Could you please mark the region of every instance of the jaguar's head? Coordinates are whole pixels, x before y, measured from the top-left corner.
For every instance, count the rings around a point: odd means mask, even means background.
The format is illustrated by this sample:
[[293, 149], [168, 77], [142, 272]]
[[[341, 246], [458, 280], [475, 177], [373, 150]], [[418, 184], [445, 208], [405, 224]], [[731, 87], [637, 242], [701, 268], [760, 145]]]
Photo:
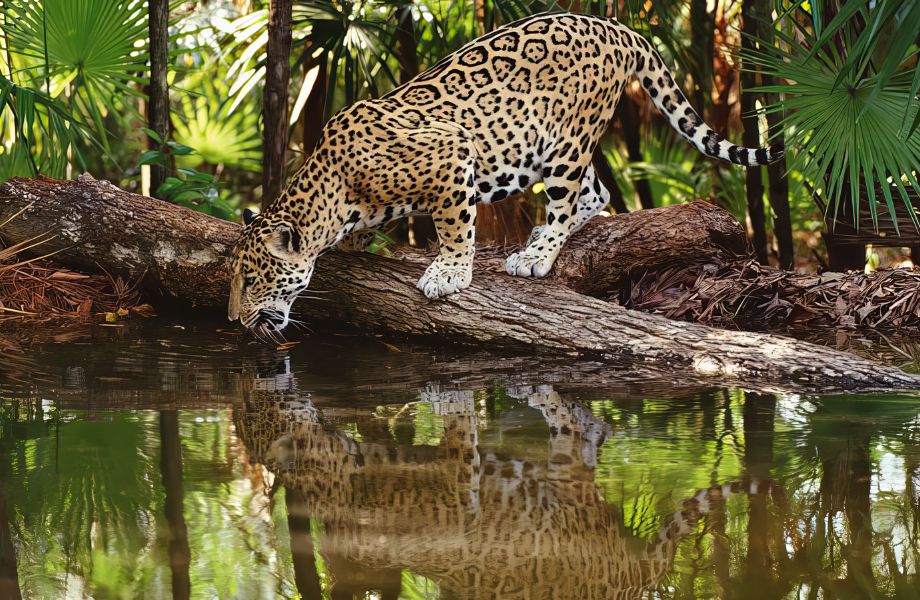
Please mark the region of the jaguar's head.
[[319, 250], [311, 240], [307, 240], [286, 214], [269, 212], [257, 216], [247, 209], [244, 213], [244, 226], [241, 236], [233, 249], [231, 259], [231, 286], [227, 317], [232, 321], [239, 319], [244, 326], [261, 337], [272, 338], [289, 324], [291, 306], [297, 297], [309, 284]]

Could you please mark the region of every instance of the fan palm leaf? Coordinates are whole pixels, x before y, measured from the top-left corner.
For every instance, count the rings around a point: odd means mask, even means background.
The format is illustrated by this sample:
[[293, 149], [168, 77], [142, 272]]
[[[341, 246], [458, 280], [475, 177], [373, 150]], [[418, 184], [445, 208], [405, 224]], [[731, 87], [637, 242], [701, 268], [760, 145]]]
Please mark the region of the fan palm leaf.
[[916, 173], [920, 170], [920, 132], [914, 127], [905, 127], [905, 123], [916, 123], [919, 105], [917, 95], [920, 67], [907, 68], [915, 51], [911, 49], [920, 24], [920, 0], [901, 2], [886, 0], [870, 5], [858, 0], [848, 0], [834, 18], [827, 21], [819, 6], [796, 2], [791, 7], [777, 6], [781, 19], [794, 13], [796, 18], [788, 18], [792, 30], [776, 30], [777, 46], [761, 42], [761, 49], [747, 53], [746, 60], [778, 83], [760, 88], [785, 98], [765, 110], [780, 114], [788, 145], [797, 149], [789, 164], [789, 171], [801, 170], [823, 195], [826, 209], [834, 221], [844, 212], [850, 213], [857, 228], [861, 200], [867, 204], [873, 227], [878, 231], [878, 212], [885, 209], [897, 228], [896, 202], [904, 203], [915, 227], [920, 228], [910, 197], [909, 188], [920, 194]]
[[69, 89], [69, 100], [76, 109], [89, 116], [99, 134], [104, 132], [103, 118], [105, 109], [118, 103], [123, 95], [140, 95], [138, 83], [143, 83], [146, 60], [147, 12], [143, 0], [16, 0], [4, 4], [6, 22], [4, 27], [12, 54], [20, 56], [20, 75], [31, 80], [35, 88], [43, 79], [49, 95], [56, 96]]

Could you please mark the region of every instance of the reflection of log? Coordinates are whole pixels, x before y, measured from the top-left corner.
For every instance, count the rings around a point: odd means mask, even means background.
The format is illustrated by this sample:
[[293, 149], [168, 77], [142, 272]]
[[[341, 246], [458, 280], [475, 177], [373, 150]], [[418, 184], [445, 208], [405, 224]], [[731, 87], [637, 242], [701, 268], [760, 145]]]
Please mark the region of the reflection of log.
[[[532, 349], [559, 354], [585, 354], [638, 361], [696, 375], [720, 376], [724, 380], [762, 389], [866, 389], [919, 388], [920, 378], [835, 351], [781, 337], [718, 330], [630, 311], [564, 287], [567, 272], [580, 281], [603, 278], [612, 282], [634, 268], [652, 268], [676, 259], [685, 260], [726, 249], [741, 249], [738, 224], [726, 226], [726, 217], [715, 216], [718, 210], [700, 203], [597, 220], [576, 235], [563, 253], [555, 280], [537, 281], [514, 278], [495, 272], [494, 263], [483, 259], [470, 289], [440, 301], [427, 301], [414, 287], [423, 267], [415, 254], [400, 262], [366, 254], [330, 253], [318, 263], [312, 287], [329, 291], [324, 302], [301, 302], [300, 310], [315, 321], [339, 321], [362, 329], [407, 335], [437, 336], [455, 341]], [[239, 227], [183, 208], [124, 192], [107, 183], [86, 178], [76, 182], [15, 179], [0, 187], [0, 222], [25, 209], [3, 229], [7, 241], [17, 241], [50, 231], [59, 233], [43, 250], [60, 250], [55, 259], [69, 265], [96, 268], [143, 277], [147, 288], [202, 306], [223, 308], [227, 287], [225, 256]], [[643, 256], [636, 246], [652, 248]]]

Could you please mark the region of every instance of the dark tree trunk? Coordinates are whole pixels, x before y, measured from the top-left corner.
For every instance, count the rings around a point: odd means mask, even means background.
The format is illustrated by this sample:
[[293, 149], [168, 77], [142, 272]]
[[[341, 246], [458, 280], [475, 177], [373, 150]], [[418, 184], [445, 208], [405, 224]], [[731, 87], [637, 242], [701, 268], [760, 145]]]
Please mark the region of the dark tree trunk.
[[288, 91], [290, 79], [290, 57], [292, 38], [292, 7], [291, 0], [271, 0], [269, 10], [268, 41], [266, 51], [266, 73], [262, 104], [263, 127], [263, 187], [262, 208], [266, 208], [281, 194], [286, 178], [286, 150], [288, 138]]
[[690, 0], [690, 16], [692, 47], [693, 53], [697, 63], [694, 78], [695, 88], [692, 93], [693, 103], [697, 111], [705, 120], [706, 110], [709, 104], [709, 92], [712, 86], [712, 70], [714, 51], [714, 29], [713, 14], [707, 13], [707, 0]]
[[[649, 367], [661, 366], [684, 378], [702, 378], [756, 390], [920, 389], [920, 377], [842, 352], [784, 337], [717, 329], [632, 311], [564, 286], [592, 286], [605, 270], [618, 269], [622, 278], [639, 265], [635, 259], [645, 247], [645, 267], [667, 259], [693, 260], [701, 248], [710, 254], [716, 249], [743, 245], [743, 229], [725, 212], [704, 202], [594, 219], [567, 242], [551, 276], [542, 281], [508, 277], [499, 266], [500, 257], [481, 252], [470, 288], [439, 301], [428, 301], [414, 286], [431, 257], [405, 250], [400, 261], [363, 253], [328, 252], [317, 263], [311, 288], [328, 292], [323, 302], [301, 302], [296, 310], [313, 322], [347, 324], [363, 331], [522, 350], [549, 355], [578, 355], [642, 362]], [[30, 239], [52, 230], [66, 232], [42, 244], [41, 253], [55, 252], [54, 260], [62, 264], [126, 275], [152, 293], [171, 295], [188, 303], [224, 309], [228, 291], [227, 253], [239, 234], [239, 226], [182, 207], [125, 192], [109, 184], [82, 177], [77, 181], [13, 178], [0, 188], [0, 223], [19, 213], [5, 225], [3, 235], [9, 243]], [[714, 231], [698, 226], [706, 219], [724, 224]]]
[[[748, 212], [753, 232], [752, 240], [756, 257], [761, 264], [768, 264], [768, 255], [764, 200], [764, 191], [761, 166], [746, 168], [746, 188]], [[757, 73], [746, 69], [741, 76], [742, 93], [741, 98], [742, 121], [744, 129], [743, 144], [748, 147], [757, 147], [761, 145], [758, 127], [758, 118], [754, 113], [756, 95], [749, 90], [757, 86]], [[753, 49], [756, 43], [748, 36], [756, 36], [760, 33], [758, 21], [760, 17], [758, 0], [744, 0], [742, 11], [744, 15], [742, 45], [743, 49]]]
[[[169, 0], [149, 0], [149, 18], [148, 22], [150, 53], [150, 80], [148, 86], [147, 120], [149, 128], [155, 132], [163, 142], [162, 144], [148, 136], [148, 148], [163, 151], [169, 149], [166, 145], [170, 135], [169, 89], [167, 80], [168, 64], [168, 20]], [[151, 165], [150, 191], [155, 196], [168, 175], [167, 168], [162, 165]]]
[[187, 528], [184, 518], [183, 505], [183, 468], [177, 410], [162, 410], [160, 416], [161, 468], [163, 485], [165, 492], [165, 509], [168, 532], [168, 552], [171, 574], [172, 598], [178, 600], [190, 598], [190, 552]]
[[[627, 148], [629, 162], [639, 162], [643, 160], [641, 149], [641, 141], [639, 115], [637, 108], [628, 95], [624, 94], [617, 107], [616, 111]], [[649, 182], [644, 177], [634, 180], [634, 186], [639, 197], [641, 208], [646, 209], [655, 207]]]
[[612, 169], [599, 144], [592, 157], [592, 162], [596, 175], [602, 184], [607, 188], [610, 193], [610, 203], [617, 214], [624, 214], [630, 212], [625, 203], [625, 199], [621, 190], [616, 180]]
[[[773, 229], [778, 248], [779, 268], [786, 270], [793, 270], [795, 261], [788, 185], [786, 174], [786, 157], [767, 166], [769, 182], [769, 202], [774, 216]], [[777, 113], [769, 113], [767, 117], [772, 143], [785, 145], [784, 130], [780, 124], [781, 116]], [[765, 83], [773, 83], [773, 77], [765, 74]], [[776, 102], [781, 98], [775, 94], [770, 96], [771, 102]], [[771, 26], [768, 31], [770, 39], [775, 37]]]
[[851, 270], [863, 270], [866, 263], [866, 249], [864, 244], [840, 243], [836, 239], [832, 234], [825, 234], [824, 237], [828, 255], [828, 270], [836, 272], [845, 272]]
[[314, 68], [318, 68], [316, 79], [304, 105], [302, 120], [303, 150], [306, 155], [312, 153], [321, 138], [325, 122], [325, 117], [328, 80], [328, 57], [323, 53], [309, 64], [304, 73], [308, 73]]
[[396, 50], [400, 71], [399, 80], [402, 85], [419, 74], [419, 64], [417, 52], [417, 43], [414, 20], [412, 14], [412, 4], [399, 7], [398, 12], [398, 21], [396, 33]]

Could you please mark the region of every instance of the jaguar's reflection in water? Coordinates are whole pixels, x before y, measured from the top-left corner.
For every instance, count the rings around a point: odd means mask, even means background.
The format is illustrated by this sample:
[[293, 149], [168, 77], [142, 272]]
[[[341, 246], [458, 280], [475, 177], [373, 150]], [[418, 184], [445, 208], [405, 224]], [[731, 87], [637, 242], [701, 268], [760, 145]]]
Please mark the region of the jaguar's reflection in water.
[[[478, 438], [478, 408], [472, 392], [428, 388], [420, 395], [444, 421], [439, 446], [399, 445], [390, 435], [354, 437], [334, 428], [308, 397], [285, 391], [273, 380], [264, 380], [233, 410], [237, 433], [248, 449], [250, 461], [264, 465], [285, 488], [293, 523], [308, 527], [311, 518], [323, 523], [318, 547], [334, 580], [333, 596], [347, 597], [370, 590], [383, 591], [384, 598], [399, 592], [399, 571], [406, 569], [436, 581], [444, 597], [477, 598], [552, 598], [563, 592], [569, 598], [633, 598], [659, 585], [671, 566], [677, 544], [709, 506], [742, 487], [747, 492], [758, 483], [731, 484], [704, 490], [682, 503], [653, 540], [637, 539], [625, 531], [617, 508], [604, 502], [594, 476], [598, 448], [609, 434], [608, 427], [578, 402], [563, 400], [550, 386], [511, 388], [508, 395], [540, 411], [549, 426], [549, 451], [546, 460], [525, 459], [481, 450]], [[304, 597], [318, 590], [315, 572], [296, 575]], [[375, 419], [372, 409], [349, 415], [349, 420]]]

